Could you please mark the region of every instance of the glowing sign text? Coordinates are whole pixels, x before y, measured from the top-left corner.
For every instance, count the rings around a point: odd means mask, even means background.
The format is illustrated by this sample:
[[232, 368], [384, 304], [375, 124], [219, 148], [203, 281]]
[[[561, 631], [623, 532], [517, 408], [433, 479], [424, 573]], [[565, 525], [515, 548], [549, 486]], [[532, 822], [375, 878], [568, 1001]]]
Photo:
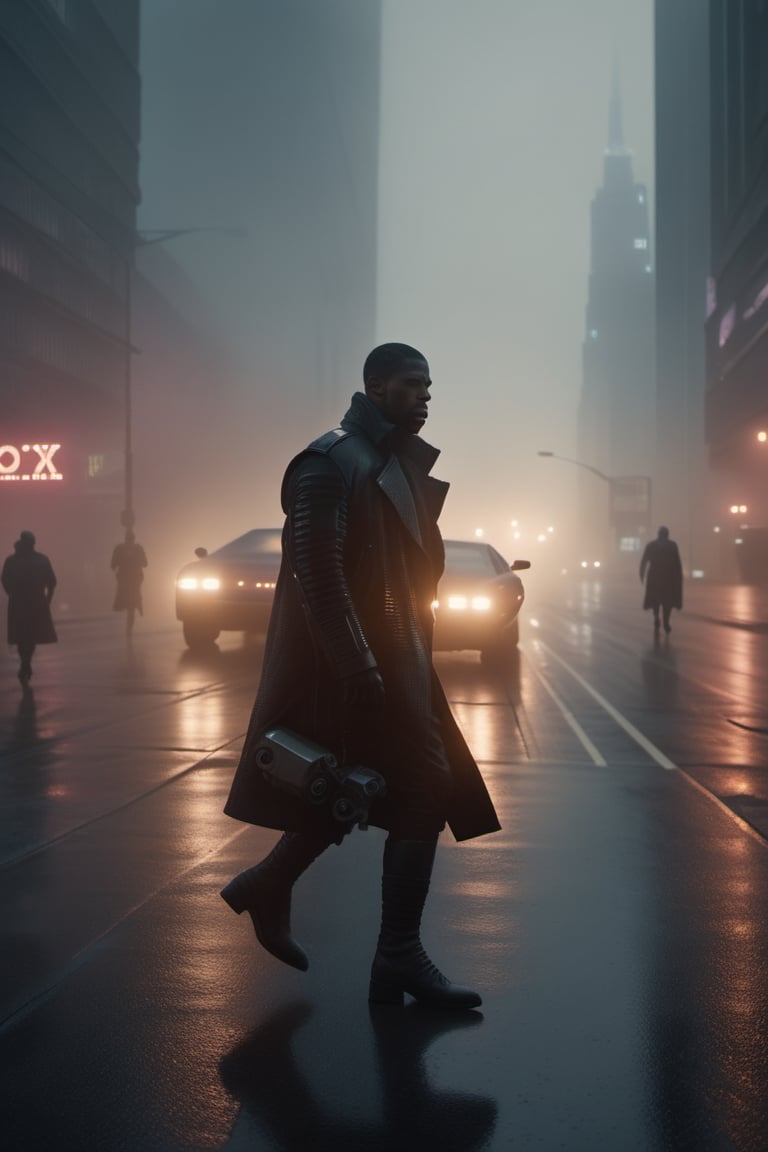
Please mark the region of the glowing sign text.
[[[6, 443], [0, 447], [0, 482], [37, 482], [62, 481], [64, 477], [57, 469], [54, 459], [55, 454], [61, 448], [61, 444], [23, 444], [20, 448]], [[32, 460], [23, 459], [32, 454]]]

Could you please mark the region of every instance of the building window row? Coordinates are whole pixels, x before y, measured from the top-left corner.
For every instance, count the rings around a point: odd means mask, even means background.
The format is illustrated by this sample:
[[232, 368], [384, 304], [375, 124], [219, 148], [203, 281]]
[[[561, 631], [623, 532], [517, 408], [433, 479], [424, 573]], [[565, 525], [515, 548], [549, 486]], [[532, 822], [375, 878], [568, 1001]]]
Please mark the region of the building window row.
[[0, 151], [0, 203], [38, 231], [60, 244], [92, 273], [109, 286], [116, 295], [123, 296], [125, 291], [125, 261], [106, 244], [95, 232], [57, 201]]
[[64, 39], [79, 69], [88, 80], [104, 104], [112, 111], [131, 138], [135, 139], [139, 129], [139, 81], [136, 65], [137, 37], [131, 10], [136, 0], [117, 0], [127, 9], [124, 19], [112, 22], [116, 27], [111, 27], [99, 5], [78, 0], [46, 0], [47, 8], [67, 30]]
[[[62, 186], [79, 216], [104, 220], [104, 228], [112, 228], [116, 223], [127, 229], [133, 228], [138, 194], [136, 149], [126, 141], [120, 151], [123, 160], [116, 162], [108, 137], [100, 140], [73, 122], [72, 117], [26, 65], [10, 45], [0, 37], [0, 74], [3, 78], [3, 92], [13, 92], [15, 105], [24, 110], [23, 127], [24, 151], [40, 159], [48, 170], [41, 182], [45, 185]], [[16, 140], [10, 136], [5, 152], [16, 156]]]
[[120, 338], [125, 334], [125, 304], [113, 294], [100, 290], [90, 277], [46, 243], [24, 235], [20, 228], [8, 227], [0, 209], [0, 267], [11, 275], [22, 280], [42, 295], [74, 312], [88, 322], [106, 330]]
[[28, 253], [14, 237], [0, 235], [0, 269], [17, 278], [29, 282], [29, 264]]
[[48, 5], [62, 23], [68, 23], [70, 14], [69, 0], [47, 0]]
[[138, 19], [135, 0], [117, 0], [111, 6], [110, 20], [104, 10], [105, 4], [84, 3], [80, 0], [63, 0], [66, 8], [66, 23], [71, 34], [71, 50], [77, 58], [79, 66], [103, 101], [118, 119], [132, 139], [138, 137], [140, 110], [140, 83], [137, 68], [138, 38], [136, 23]]
[[125, 363], [125, 352], [118, 344], [93, 332], [85, 333], [81, 327], [67, 322], [65, 318], [38, 312], [2, 299], [0, 303], [0, 360], [9, 354], [11, 358], [28, 359], [89, 384], [103, 392], [116, 391], [122, 387]]

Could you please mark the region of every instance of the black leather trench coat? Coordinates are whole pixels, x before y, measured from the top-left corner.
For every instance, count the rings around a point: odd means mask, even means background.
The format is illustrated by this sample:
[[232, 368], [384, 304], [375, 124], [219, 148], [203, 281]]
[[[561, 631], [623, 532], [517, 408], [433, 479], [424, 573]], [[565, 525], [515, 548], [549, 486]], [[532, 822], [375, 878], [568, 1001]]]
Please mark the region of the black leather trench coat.
[[645, 580], [645, 589], [643, 603], [643, 610], [661, 607], [683, 609], [683, 579], [682, 566], [677, 544], [673, 540], [657, 538], [649, 542], [645, 547], [640, 566], [640, 578]]
[[[283, 557], [267, 639], [261, 682], [225, 812], [238, 820], [282, 830], [308, 830], [327, 820], [323, 810], [314, 809], [264, 780], [254, 756], [264, 730], [279, 725], [300, 733], [345, 758], [349, 719], [343, 703], [342, 677], [377, 665], [386, 689], [385, 715], [356, 733], [355, 758], [387, 776], [409, 768], [402, 748], [405, 733], [412, 762], [414, 747], [426, 746], [437, 717], [452, 777], [452, 792], [445, 818], [457, 841], [499, 830], [500, 825], [479, 769], [453, 718], [432, 664], [432, 604], [445, 559], [437, 522], [449, 485], [428, 475], [439, 453], [419, 437], [398, 432], [363, 393], [356, 393], [340, 428], [315, 441], [289, 464], [281, 496], [286, 517], [283, 535]], [[326, 559], [332, 567], [334, 605], [326, 609], [326, 601], [300, 582], [302, 537], [295, 515], [296, 488], [303, 483], [334, 488], [339, 548], [329, 538]], [[388, 829], [391, 798], [374, 802], [369, 822]]]
[[7, 629], [8, 645], [32, 645], [57, 643], [57, 636], [51, 614], [48, 598], [56, 587], [56, 578], [49, 558], [45, 554], [17, 545], [15, 553], [5, 559], [0, 580], [8, 596]]

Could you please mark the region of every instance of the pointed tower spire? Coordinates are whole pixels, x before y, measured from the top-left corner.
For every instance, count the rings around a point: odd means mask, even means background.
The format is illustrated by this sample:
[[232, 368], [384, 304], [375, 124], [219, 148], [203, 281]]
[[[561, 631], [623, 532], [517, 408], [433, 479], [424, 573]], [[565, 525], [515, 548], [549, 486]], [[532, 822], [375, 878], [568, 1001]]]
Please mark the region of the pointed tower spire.
[[617, 55], [614, 51], [612, 71], [612, 83], [609, 116], [608, 153], [615, 155], [622, 155], [626, 154], [623, 136], [623, 120], [619, 68]]

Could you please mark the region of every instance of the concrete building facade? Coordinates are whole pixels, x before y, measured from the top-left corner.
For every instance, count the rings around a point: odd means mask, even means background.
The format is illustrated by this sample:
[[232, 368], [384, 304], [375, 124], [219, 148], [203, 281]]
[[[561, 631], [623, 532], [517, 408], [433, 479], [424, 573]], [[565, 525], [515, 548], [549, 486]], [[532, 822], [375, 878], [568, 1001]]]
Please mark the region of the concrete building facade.
[[656, 379], [656, 455], [654, 473], [654, 510], [657, 521], [667, 524], [679, 544], [686, 570], [719, 576], [719, 546], [714, 529], [718, 519], [705, 433], [706, 372], [704, 326], [710, 249], [709, 138], [709, 13], [699, 0], [681, 0], [673, 5], [660, 0], [655, 4], [655, 132], [656, 180], [655, 199]]
[[711, 464], [717, 472], [718, 510], [726, 554], [733, 551], [736, 577], [751, 582], [768, 582], [768, 165], [768, 4], [763, 0], [712, 0], [709, 6], [711, 57], [711, 260], [706, 329], [707, 381], [706, 432]]
[[105, 557], [118, 534], [123, 481], [124, 399], [127, 347], [126, 295], [138, 198], [139, 87], [138, 60], [139, 0], [27, 0], [0, 6], [0, 399], [2, 406], [0, 441], [0, 536], [7, 551], [22, 527], [37, 532], [39, 547], [50, 554], [60, 578], [59, 607], [79, 604], [102, 592]]

